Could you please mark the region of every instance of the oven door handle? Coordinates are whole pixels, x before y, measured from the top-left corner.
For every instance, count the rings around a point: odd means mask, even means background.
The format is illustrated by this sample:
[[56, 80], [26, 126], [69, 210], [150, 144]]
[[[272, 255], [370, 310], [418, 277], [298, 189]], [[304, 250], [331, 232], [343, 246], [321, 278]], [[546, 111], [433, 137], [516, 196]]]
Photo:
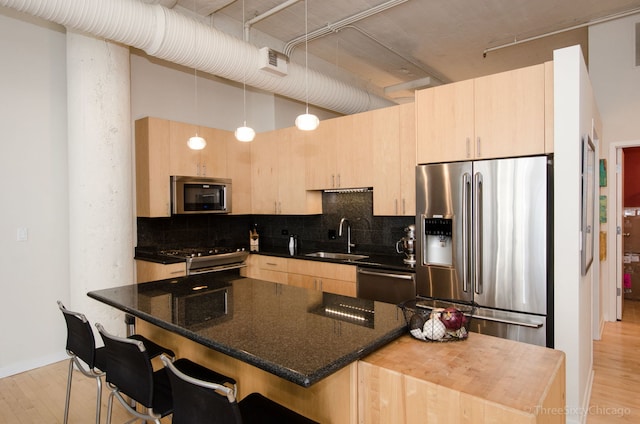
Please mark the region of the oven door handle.
[[411, 280], [414, 278], [412, 274], [403, 274], [383, 272], [374, 271], [370, 271], [359, 269], [356, 271], [361, 274], [368, 275], [378, 276], [391, 278], [407, 280]]
[[234, 264], [226, 266], [224, 265], [219, 265], [211, 267], [191, 269], [188, 271], [188, 275], [196, 275], [208, 273], [217, 272], [235, 269], [243, 268], [247, 266], [244, 262], [240, 264]]

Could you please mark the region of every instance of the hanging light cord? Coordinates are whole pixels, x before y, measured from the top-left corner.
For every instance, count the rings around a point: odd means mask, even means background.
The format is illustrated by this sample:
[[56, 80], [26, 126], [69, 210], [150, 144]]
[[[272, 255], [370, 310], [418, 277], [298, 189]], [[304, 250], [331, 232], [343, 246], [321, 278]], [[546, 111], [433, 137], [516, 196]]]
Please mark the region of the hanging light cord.
[[[245, 66], [243, 69], [243, 124], [246, 128], [246, 75], [247, 71]], [[243, 27], [244, 29], [245, 19], [245, 1], [243, 0], [242, 3], [242, 19]]]
[[308, 104], [308, 97], [309, 99], [308, 92], [308, 16], [307, 5], [308, 1], [305, 0], [305, 86], [306, 108], [306, 113], [308, 114], [309, 107]]

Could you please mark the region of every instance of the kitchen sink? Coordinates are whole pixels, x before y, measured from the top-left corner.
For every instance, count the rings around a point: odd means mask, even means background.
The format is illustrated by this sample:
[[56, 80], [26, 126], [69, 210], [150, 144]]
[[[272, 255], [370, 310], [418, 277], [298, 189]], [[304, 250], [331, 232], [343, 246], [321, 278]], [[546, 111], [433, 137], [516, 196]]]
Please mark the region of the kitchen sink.
[[332, 259], [339, 260], [353, 261], [367, 258], [370, 256], [356, 254], [342, 253], [327, 252], [321, 251], [317, 251], [319, 252], [315, 252], [304, 255], [306, 256], [320, 258]]

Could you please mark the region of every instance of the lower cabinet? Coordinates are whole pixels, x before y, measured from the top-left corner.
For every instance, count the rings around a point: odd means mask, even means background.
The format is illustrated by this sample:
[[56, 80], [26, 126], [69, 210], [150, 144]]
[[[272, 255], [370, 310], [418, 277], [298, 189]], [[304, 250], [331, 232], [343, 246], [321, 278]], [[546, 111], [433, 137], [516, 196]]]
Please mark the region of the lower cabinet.
[[337, 294], [356, 297], [356, 267], [351, 265], [346, 265], [323, 262], [294, 259], [288, 259], [288, 284], [305, 288]]
[[356, 293], [356, 267], [351, 265], [345, 265], [333, 263], [262, 255], [250, 255], [247, 261], [247, 268], [242, 271], [243, 276], [320, 291], [355, 297]]
[[186, 276], [186, 265], [184, 262], [172, 264], [165, 264], [141, 260], [136, 260], [136, 272], [137, 276], [136, 281], [139, 283], [160, 280]]

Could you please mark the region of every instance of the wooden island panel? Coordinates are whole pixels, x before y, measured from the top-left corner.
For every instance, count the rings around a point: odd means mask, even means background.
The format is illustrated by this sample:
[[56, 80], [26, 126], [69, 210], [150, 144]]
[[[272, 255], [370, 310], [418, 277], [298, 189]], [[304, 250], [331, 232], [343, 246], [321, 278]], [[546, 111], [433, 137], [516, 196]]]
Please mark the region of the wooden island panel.
[[137, 333], [144, 335], [165, 346], [169, 346], [175, 351], [177, 358], [187, 358], [236, 379], [238, 390], [238, 401], [253, 392], [258, 392], [279, 403], [320, 423], [357, 423], [357, 362], [339, 370], [309, 387], [303, 387], [227, 355], [204, 346], [198, 343], [144, 321], [136, 320]]
[[396, 417], [395, 423], [445, 422], [450, 423], [563, 423], [565, 402], [565, 365], [563, 352], [504, 339], [472, 333], [467, 341], [446, 343], [426, 343], [404, 336], [361, 360], [358, 367], [360, 423], [384, 423], [390, 417]]

